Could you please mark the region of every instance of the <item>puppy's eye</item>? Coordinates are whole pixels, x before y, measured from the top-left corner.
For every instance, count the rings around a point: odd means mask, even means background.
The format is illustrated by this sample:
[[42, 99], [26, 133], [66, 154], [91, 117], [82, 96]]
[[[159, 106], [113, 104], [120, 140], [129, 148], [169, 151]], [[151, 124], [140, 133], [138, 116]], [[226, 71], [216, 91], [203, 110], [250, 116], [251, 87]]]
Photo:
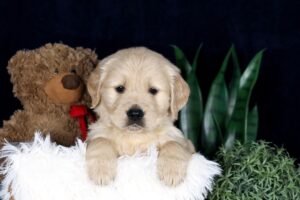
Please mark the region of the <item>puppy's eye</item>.
[[119, 86], [118, 86], [115, 88], [116, 92], [120, 93], [124, 93], [125, 89], [125, 87], [121, 85]]
[[158, 93], [158, 89], [151, 87], [152, 88], [148, 88], [150, 89], [148, 90], [150, 94], [155, 95]]

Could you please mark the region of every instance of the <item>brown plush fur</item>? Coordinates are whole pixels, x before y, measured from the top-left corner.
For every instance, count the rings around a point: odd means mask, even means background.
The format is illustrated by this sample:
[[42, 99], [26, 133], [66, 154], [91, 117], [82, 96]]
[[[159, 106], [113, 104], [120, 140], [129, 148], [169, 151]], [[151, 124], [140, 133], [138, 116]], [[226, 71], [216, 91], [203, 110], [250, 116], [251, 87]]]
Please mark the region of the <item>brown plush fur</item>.
[[[80, 131], [76, 120], [71, 118], [69, 114], [70, 105], [76, 103], [90, 105], [90, 98], [85, 89], [85, 84], [90, 73], [97, 64], [97, 57], [95, 53], [89, 49], [85, 49], [80, 47], [76, 48], [72, 48], [63, 44], [47, 44], [35, 50], [26, 50], [18, 51], [10, 60], [8, 64], [8, 71], [11, 76], [11, 81], [13, 84], [13, 93], [21, 102], [23, 106], [23, 110], [19, 110], [14, 113], [8, 121], [4, 121], [2, 130], [0, 128], [0, 146], [6, 140], [10, 142], [19, 142], [30, 141], [33, 137], [36, 130], [40, 130], [44, 134], [50, 134], [53, 141], [59, 144], [67, 146], [73, 145], [76, 137], [80, 135]], [[76, 73], [81, 79], [79, 89], [73, 90], [65, 89], [62, 85], [62, 80], [65, 75], [73, 75]]]

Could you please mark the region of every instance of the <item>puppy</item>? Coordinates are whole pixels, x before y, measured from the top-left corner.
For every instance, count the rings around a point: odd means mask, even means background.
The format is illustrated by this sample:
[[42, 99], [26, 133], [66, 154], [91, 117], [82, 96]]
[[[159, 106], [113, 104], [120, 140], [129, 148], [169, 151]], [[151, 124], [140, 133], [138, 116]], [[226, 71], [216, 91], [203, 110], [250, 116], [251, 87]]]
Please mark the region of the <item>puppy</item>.
[[172, 123], [177, 119], [178, 112], [187, 102], [190, 90], [187, 84], [180, 75], [179, 71], [174, 65], [161, 55], [146, 48], [142, 47], [121, 50], [107, 57], [101, 61], [89, 78], [87, 87], [92, 99], [92, 107], [100, 116], [99, 120], [90, 127], [86, 156], [87, 169], [90, 179], [97, 184], [104, 185], [109, 184], [116, 177], [117, 157], [124, 155], [131, 155], [137, 152], [141, 152], [145, 151], [152, 145], [156, 145], [159, 151], [157, 171], [159, 179], [169, 186], [175, 186], [179, 184], [184, 180], [188, 163], [194, 151], [194, 147], [190, 141], [184, 138], [182, 134]]

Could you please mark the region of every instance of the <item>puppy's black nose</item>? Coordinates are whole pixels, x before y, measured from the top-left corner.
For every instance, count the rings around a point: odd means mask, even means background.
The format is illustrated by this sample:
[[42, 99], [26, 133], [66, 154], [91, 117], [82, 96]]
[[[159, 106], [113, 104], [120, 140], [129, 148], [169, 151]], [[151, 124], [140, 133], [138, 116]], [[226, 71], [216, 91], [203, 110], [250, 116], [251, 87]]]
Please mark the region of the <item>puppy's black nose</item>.
[[142, 111], [140, 108], [132, 108], [128, 110], [127, 113], [128, 118], [133, 121], [137, 121], [142, 119], [144, 115], [143, 109]]

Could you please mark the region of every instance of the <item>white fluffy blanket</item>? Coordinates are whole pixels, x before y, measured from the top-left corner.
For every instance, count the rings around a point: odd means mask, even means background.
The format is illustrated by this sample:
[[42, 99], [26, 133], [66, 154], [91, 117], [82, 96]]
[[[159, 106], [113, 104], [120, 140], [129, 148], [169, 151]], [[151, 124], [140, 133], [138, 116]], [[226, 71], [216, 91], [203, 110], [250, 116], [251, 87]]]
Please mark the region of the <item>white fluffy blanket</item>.
[[213, 182], [213, 178], [220, 173], [220, 169], [217, 163], [209, 161], [199, 154], [194, 154], [189, 164], [186, 180], [179, 187], [171, 188], [163, 185], [158, 179], [156, 172], [157, 151], [154, 146], [145, 154], [139, 154], [132, 156], [126, 156], [119, 158], [118, 163], [117, 176], [115, 182], [108, 186], [102, 187], [94, 185], [87, 177], [85, 165], [85, 156], [86, 144], [78, 140], [77, 145], [70, 148], [59, 146], [50, 142], [49, 138], [43, 139], [38, 133], [32, 143], [22, 143], [16, 146], [7, 143], [1, 151], [1, 156], [7, 158], [7, 162], [2, 168], [1, 173], [5, 175], [1, 192], [1, 196], [4, 200], [8, 200], [12, 196], [17, 200], [97, 200], [95, 199], [105, 200], [201, 200], [206, 198], [208, 192], [212, 190]]

